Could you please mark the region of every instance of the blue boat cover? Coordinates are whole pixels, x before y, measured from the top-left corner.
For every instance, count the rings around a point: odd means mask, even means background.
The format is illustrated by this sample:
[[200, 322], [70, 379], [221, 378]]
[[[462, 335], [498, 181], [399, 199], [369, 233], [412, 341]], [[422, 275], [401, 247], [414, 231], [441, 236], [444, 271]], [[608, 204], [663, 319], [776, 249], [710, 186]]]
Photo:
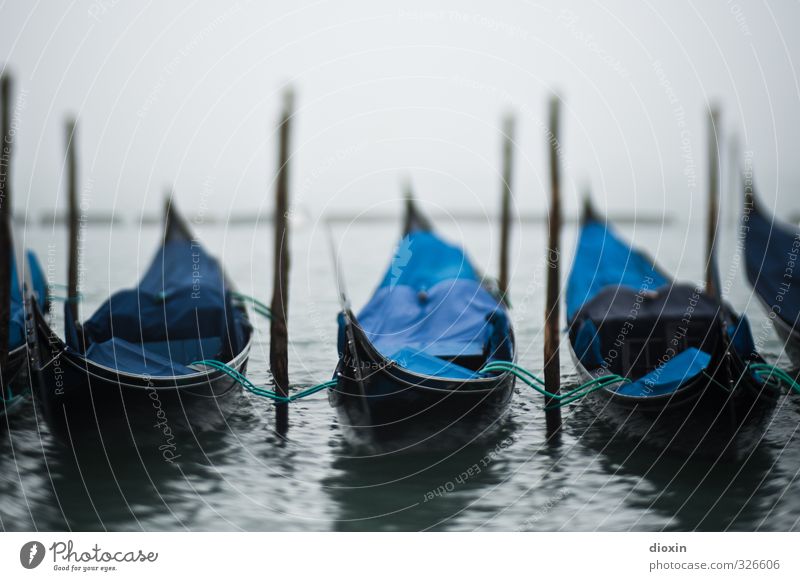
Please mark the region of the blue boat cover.
[[[573, 349], [584, 367], [593, 371], [610, 365], [636, 380], [615, 389], [620, 394], [642, 397], [661, 395], [674, 392], [709, 366], [712, 356], [695, 346], [687, 345], [684, 341], [697, 341], [713, 345], [717, 340], [707, 332], [708, 325], [718, 324], [718, 304], [690, 285], [676, 284], [648, 258], [622, 241], [604, 223], [590, 219], [583, 225], [567, 287], [567, 312]], [[745, 323], [738, 341], [745, 345], [749, 330]]]
[[652, 290], [670, 283], [670, 278], [661, 272], [652, 260], [620, 240], [606, 224], [596, 220], [589, 220], [582, 226], [573, 264], [569, 277], [566, 291], [567, 317], [569, 322], [584, 304], [590, 301], [603, 289], [610, 286], [622, 286], [638, 291], [645, 287]]
[[439, 377], [457, 379], [472, 379], [481, 377], [481, 375], [469, 369], [438, 357], [434, 356], [407, 347], [399, 350], [390, 357], [396, 364], [402, 367], [425, 375]]
[[[12, 350], [24, 345], [24, 309], [16, 265], [16, 258], [12, 249], [11, 270], [11, 313], [9, 333], [9, 348]], [[26, 254], [30, 271], [32, 285], [37, 301], [45, 303], [47, 295], [47, 287], [44, 273], [34, 253], [29, 250]]]
[[[112, 369], [122, 369], [129, 370], [138, 368], [152, 377], [170, 377], [191, 374], [193, 370], [179, 362], [177, 353], [165, 356], [157, 352], [148, 345], [132, 343], [120, 338], [116, 337], [111, 340], [99, 343], [93, 343], [87, 348], [86, 357], [93, 362]], [[213, 358], [214, 352], [208, 356]]]
[[[99, 364], [130, 373], [163, 376], [183, 375], [194, 372], [186, 365], [201, 359], [239, 353], [245, 344], [249, 326], [241, 311], [232, 307], [222, 268], [198, 243], [185, 240], [168, 241], [160, 248], [137, 288], [120, 291], [111, 296], [82, 326], [86, 345], [85, 357]], [[68, 315], [65, 320], [67, 344], [75, 350], [82, 351], [74, 323]]]
[[745, 248], [744, 253], [747, 277], [759, 296], [774, 314], [788, 325], [800, 330], [800, 261], [800, 229], [792, 228], [772, 221], [758, 210], [758, 205], [753, 210], [744, 216]]
[[663, 364], [644, 376], [630, 383], [623, 385], [616, 389], [617, 393], [630, 396], [653, 396], [664, 395], [676, 391], [683, 385], [697, 376], [707, 368], [711, 360], [711, 355], [695, 348], [690, 347], [668, 360]]
[[510, 331], [505, 308], [481, 283], [479, 276], [462, 249], [445, 242], [431, 231], [415, 230], [403, 238], [379, 287], [358, 316], [359, 323], [371, 342], [382, 355], [415, 372], [442, 377], [462, 379], [475, 375], [467, 369], [444, 360], [456, 357], [487, 356], [497, 359], [510, 358], [512, 354], [508, 339]]

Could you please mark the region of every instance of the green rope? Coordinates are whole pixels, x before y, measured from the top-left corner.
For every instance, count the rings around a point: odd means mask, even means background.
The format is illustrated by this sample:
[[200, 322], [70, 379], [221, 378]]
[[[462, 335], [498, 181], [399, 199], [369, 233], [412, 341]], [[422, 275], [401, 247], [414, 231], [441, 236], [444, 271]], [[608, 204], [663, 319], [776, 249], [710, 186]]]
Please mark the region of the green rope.
[[251, 303], [256, 313], [259, 314], [267, 319], [272, 319], [272, 313], [270, 307], [265, 304], [254, 297], [237, 292], [234, 291], [230, 293], [232, 297], [241, 301]]
[[[480, 369], [478, 373], [508, 372], [539, 393], [556, 401], [556, 403], [545, 406], [546, 410], [562, 407], [579, 400], [592, 393], [619, 383], [630, 383], [630, 379], [618, 375], [610, 374], [595, 378], [566, 392], [557, 394], [547, 391], [543, 380], [523, 367], [509, 361], [495, 361]], [[202, 360], [191, 363], [194, 365], [203, 365], [225, 373], [250, 393], [273, 400], [278, 403], [290, 403], [335, 386], [337, 381], [331, 380], [305, 389], [289, 396], [283, 396], [272, 390], [257, 386], [235, 369], [217, 360]], [[767, 364], [757, 363], [748, 367], [762, 382], [775, 387], [784, 385], [800, 394], [800, 383], [783, 370]]]
[[[607, 375], [593, 379], [564, 393], [558, 394], [552, 393], [544, 389], [544, 381], [526, 369], [512, 362], [497, 361], [484, 366], [478, 373], [485, 373], [499, 371], [512, 373], [524, 383], [543, 395], [557, 401], [544, 409], [550, 409], [567, 405], [584, 397], [591, 393], [618, 383], [628, 383], [629, 379], [616, 375]], [[245, 390], [256, 395], [270, 399], [278, 403], [290, 403], [335, 386], [337, 381], [331, 380], [305, 389], [289, 396], [283, 396], [272, 390], [257, 386], [237, 370], [217, 360], [209, 359], [194, 362], [190, 365], [201, 365], [213, 368], [229, 376], [242, 386]]]
[[620, 376], [612, 374], [597, 378], [585, 383], [568, 393], [580, 392], [571, 397], [567, 397], [555, 403], [545, 407], [545, 410], [548, 410], [563, 407], [580, 399], [594, 392], [608, 387], [615, 384], [622, 383], [631, 383], [630, 379]]
[[784, 371], [774, 366], [764, 363], [754, 363], [749, 365], [749, 368], [757, 378], [766, 384], [772, 387], [779, 388], [784, 385], [790, 390], [800, 393], [800, 383], [794, 378]]
[[286, 399], [290, 402], [306, 397], [323, 390], [328, 389], [337, 385], [337, 380], [329, 380], [329, 381], [310, 387], [306, 389], [295, 394], [290, 395]]
[[235, 369], [217, 360], [202, 360], [191, 363], [191, 365], [202, 365], [213, 368], [224, 373], [233, 379], [238, 383], [247, 391], [256, 395], [270, 399], [278, 403], [290, 403], [309, 396], [334, 386], [338, 383], [335, 379], [316, 385], [312, 386], [294, 394], [287, 396], [283, 396], [274, 391], [254, 385], [248, 378]]
[[478, 373], [484, 373], [496, 371], [508, 372], [513, 374], [524, 383], [546, 397], [556, 400], [557, 403], [548, 405], [545, 409], [552, 409], [556, 407], [562, 407], [580, 399], [596, 391], [618, 383], [630, 383], [629, 379], [613, 374], [595, 378], [564, 393], [556, 394], [546, 390], [544, 381], [523, 367], [512, 362], [504, 361], [495, 361], [483, 367]]

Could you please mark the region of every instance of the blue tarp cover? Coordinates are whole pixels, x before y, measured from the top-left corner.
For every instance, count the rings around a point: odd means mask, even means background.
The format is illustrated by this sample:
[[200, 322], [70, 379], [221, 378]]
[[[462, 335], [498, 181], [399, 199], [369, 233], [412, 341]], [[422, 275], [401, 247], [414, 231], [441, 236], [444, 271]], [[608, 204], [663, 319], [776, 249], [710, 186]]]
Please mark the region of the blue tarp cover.
[[[193, 361], [217, 355], [207, 351], [209, 344], [223, 345], [223, 336], [236, 354], [245, 342], [245, 323], [237, 310], [230, 306], [223, 272], [218, 262], [197, 243], [179, 240], [168, 242], [160, 248], [137, 288], [120, 291], [111, 296], [83, 325], [87, 345], [85, 356], [103, 365], [131, 373], [172, 376], [191, 372], [184, 366]], [[76, 349], [73, 326], [68, 318], [66, 322], [67, 343]]]
[[646, 283], [648, 289], [653, 290], [671, 282], [670, 278], [663, 274], [654, 264], [652, 260], [620, 240], [606, 224], [592, 220], [584, 224], [581, 230], [573, 264], [568, 280], [566, 296], [568, 322], [571, 321], [580, 308], [595, 297], [599, 291], [608, 286], [626, 286], [638, 292]]
[[425, 375], [448, 378], [459, 379], [473, 379], [481, 376], [471, 370], [440, 358], [407, 347], [401, 349], [395, 353], [389, 358], [400, 366]]
[[694, 378], [707, 368], [711, 359], [711, 355], [695, 348], [690, 347], [670, 359], [646, 375], [633, 382], [620, 386], [615, 392], [630, 396], [654, 396], [667, 394], [676, 391], [680, 386]]
[[89, 360], [112, 369], [118, 369], [125, 370], [130, 369], [137, 370], [137, 373], [145, 373], [155, 377], [167, 377], [191, 374], [195, 371], [177, 361], [175, 357], [166, 357], [149, 349], [143, 344], [132, 343], [120, 338], [114, 338], [104, 342], [91, 344], [87, 349], [86, 356]]
[[783, 321], [791, 327], [799, 328], [800, 306], [800, 229], [791, 228], [777, 222], [773, 223], [757, 209], [753, 209], [745, 222], [745, 256], [746, 272], [749, 280], [762, 300]]
[[483, 287], [475, 270], [462, 250], [445, 242], [433, 233], [426, 231], [413, 231], [402, 240], [380, 285], [357, 319], [372, 343], [384, 356], [413, 371], [428, 374], [465, 379], [466, 369], [451, 365], [440, 359], [431, 361], [430, 357], [478, 356], [487, 352], [492, 344], [497, 342], [495, 327], [508, 335], [508, 325], [504, 307]]
[[[12, 250], [11, 271], [11, 313], [9, 333], [9, 348], [12, 350], [24, 344], [24, 310], [16, 266], [15, 257]], [[30, 251], [26, 253], [31, 276], [31, 282], [38, 302], [43, 303], [47, 295], [45, 275], [35, 255]]]

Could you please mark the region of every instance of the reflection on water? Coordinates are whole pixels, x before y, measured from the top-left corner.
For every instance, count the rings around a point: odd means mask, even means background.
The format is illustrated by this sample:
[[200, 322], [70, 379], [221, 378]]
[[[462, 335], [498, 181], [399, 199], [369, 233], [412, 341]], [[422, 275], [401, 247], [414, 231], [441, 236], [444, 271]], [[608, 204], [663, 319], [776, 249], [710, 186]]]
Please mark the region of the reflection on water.
[[[377, 454], [351, 448], [343, 441], [336, 419], [323, 394], [292, 404], [289, 435], [284, 439], [273, 432], [273, 409], [269, 403], [245, 393], [229, 422], [212, 431], [180, 434], [175, 441], [177, 461], [167, 462], [158, 447], [164, 444], [158, 430], [130, 432], [125, 425], [102, 442], [82, 435], [81, 426], [71, 426], [69, 437], [56, 437], [33, 414], [13, 421], [0, 443], [0, 525], [6, 530], [346, 530], [797, 530], [800, 526], [800, 437], [800, 397], [782, 399], [764, 443], [746, 458], [716, 462], [714, 458], [667, 456], [649, 446], [627, 441], [579, 405], [566, 411], [564, 436], [556, 446], [545, 442], [541, 401], [524, 386], [519, 386], [509, 419], [491, 440], [465, 444], [454, 449]], [[335, 297], [324, 234], [310, 229], [295, 232], [290, 328], [292, 381], [307, 385], [329, 378], [335, 364]], [[110, 291], [133, 283], [148, 261], [156, 243], [157, 230], [98, 226], [87, 230], [87, 300], [82, 312], [86, 316]], [[527, 225], [515, 240], [514, 316], [522, 365], [541, 370], [541, 257], [530, 254], [544, 239], [541, 225]], [[245, 226], [227, 227], [209, 226], [199, 236], [224, 261], [243, 292], [267, 297], [270, 230]], [[362, 305], [386, 266], [396, 232], [384, 225], [364, 225], [337, 229], [353, 305]], [[488, 227], [477, 222], [459, 225], [445, 222], [441, 226], [451, 238], [465, 242], [476, 261], [490, 271], [496, 254]], [[260, 321], [248, 374], [257, 383], [267, 383], [268, 334]], [[701, 256], [671, 255], [662, 243], [659, 262], [693, 280], [701, 277]], [[662, 230], [655, 226], [637, 226], [637, 241], [654, 248], [661, 236], [700, 237], [685, 225], [673, 224]], [[736, 308], [748, 307], [755, 334], [759, 335], [763, 317], [742, 280], [731, 287]], [[63, 230], [30, 229], [26, 237], [44, 254], [50, 241], [62, 243]], [[762, 335], [769, 356], [777, 356], [780, 346], [769, 329]], [[564, 256], [570, 256], [574, 232], [566, 231]], [[567, 356], [563, 358], [566, 382], [575, 382]]]

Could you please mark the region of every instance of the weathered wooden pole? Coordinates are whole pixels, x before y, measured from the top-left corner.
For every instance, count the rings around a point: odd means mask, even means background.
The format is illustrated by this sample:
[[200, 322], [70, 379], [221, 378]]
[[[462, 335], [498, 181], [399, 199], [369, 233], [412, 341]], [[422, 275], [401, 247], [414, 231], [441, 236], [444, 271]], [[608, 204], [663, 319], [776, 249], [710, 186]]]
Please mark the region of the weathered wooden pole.
[[[290, 125], [293, 112], [293, 93], [288, 89], [284, 95], [283, 109], [279, 127], [279, 152], [275, 196], [274, 227], [274, 256], [273, 293], [271, 305], [270, 350], [270, 365], [276, 392], [284, 397], [288, 395], [289, 388], [288, 365], [288, 332], [287, 321], [289, 290], [289, 207], [288, 192], [290, 144]], [[279, 434], [285, 434], [288, 429], [288, 403], [277, 403], [276, 408], [276, 429]]]
[[716, 269], [716, 239], [718, 227], [719, 211], [719, 154], [718, 123], [719, 113], [716, 107], [712, 105], [709, 110], [708, 127], [708, 149], [709, 177], [707, 229], [706, 236], [706, 263], [705, 282], [706, 292], [713, 297], [719, 297], [718, 276]]
[[500, 260], [498, 282], [499, 290], [503, 300], [507, 302], [510, 281], [509, 264], [509, 254], [511, 219], [513, 162], [513, 153], [515, 121], [513, 115], [509, 114], [504, 120], [503, 124], [502, 171], [501, 221], [500, 236]]
[[67, 197], [68, 205], [68, 263], [67, 286], [67, 307], [76, 326], [80, 324], [78, 305], [79, 290], [79, 231], [80, 225], [78, 193], [77, 160], [76, 150], [77, 128], [75, 119], [69, 118], [65, 126], [66, 147]]
[[8, 74], [3, 74], [0, 80], [0, 99], [1, 103], [0, 124], [1, 138], [0, 147], [0, 388], [5, 392], [6, 386], [2, 384], [2, 374], [5, 370], [8, 362], [9, 346], [9, 329], [11, 314], [11, 282], [13, 249], [13, 243], [11, 229], [12, 213], [11, 202], [11, 180], [10, 171], [12, 150], [11, 105], [12, 82]]
[[[560, 318], [560, 289], [559, 242], [561, 222], [559, 143], [559, 129], [560, 101], [557, 96], [552, 96], [549, 106], [549, 123], [548, 138], [550, 149], [550, 183], [551, 195], [548, 222], [548, 235], [547, 258], [548, 272], [546, 284], [546, 294], [544, 340], [544, 374], [546, 390], [554, 395], [560, 392], [559, 324]], [[547, 439], [558, 437], [562, 423], [560, 407], [555, 407], [558, 401], [549, 396], [545, 396]]]

